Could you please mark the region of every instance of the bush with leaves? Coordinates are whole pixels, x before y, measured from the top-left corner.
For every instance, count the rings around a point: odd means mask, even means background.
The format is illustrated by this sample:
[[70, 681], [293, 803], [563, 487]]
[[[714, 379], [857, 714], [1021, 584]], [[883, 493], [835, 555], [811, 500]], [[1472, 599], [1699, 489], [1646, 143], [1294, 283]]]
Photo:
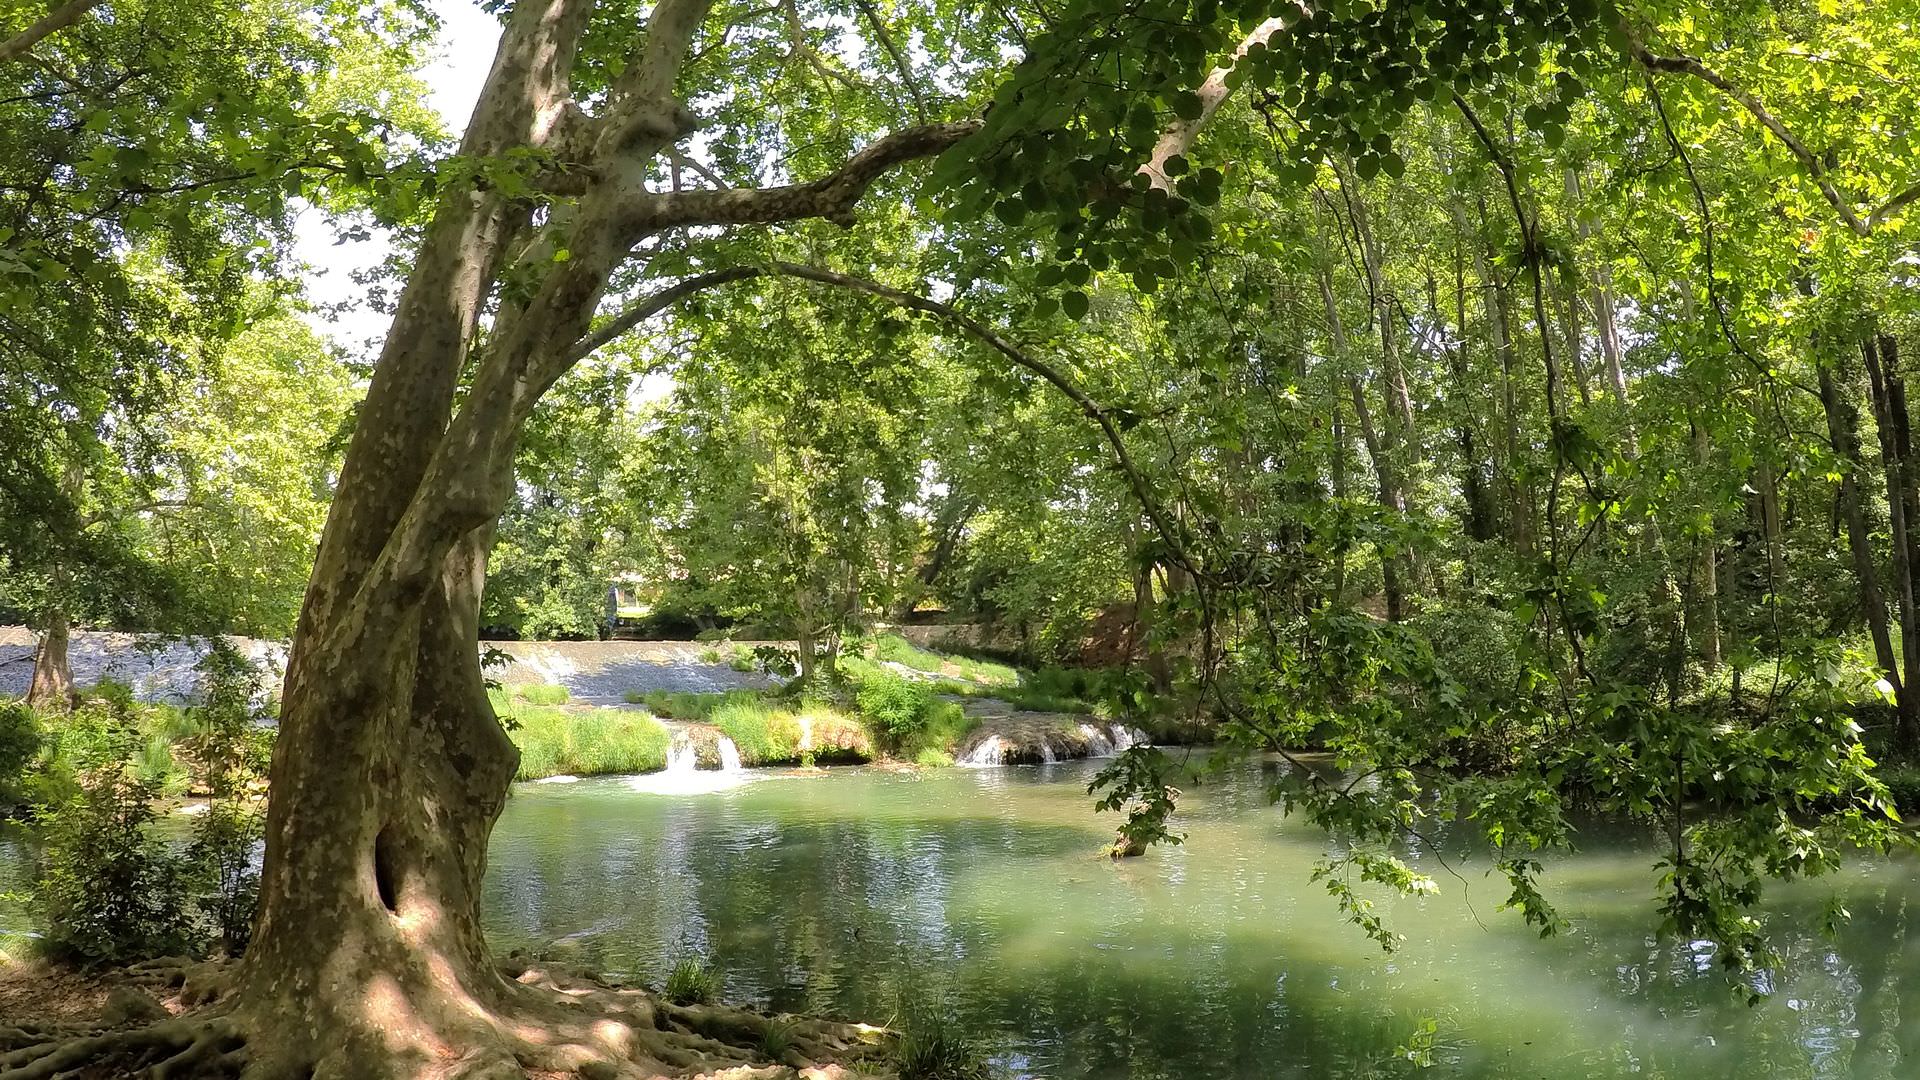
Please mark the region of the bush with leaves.
[[864, 678], [856, 687], [855, 698], [858, 710], [878, 740], [890, 746], [898, 746], [918, 734], [928, 723], [934, 698], [925, 686], [882, 670]]
[[72, 716], [77, 729], [98, 732], [79, 746], [71, 761], [76, 789], [71, 798], [37, 808], [47, 842], [35, 899], [47, 932], [43, 945], [50, 956], [74, 962], [112, 964], [189, 951], [195, 941], [191, 862], [154, 833], [160, 784], [141, 776], [133, 764], [142, 739], [125, 703], [95, 698], [84, 701]]

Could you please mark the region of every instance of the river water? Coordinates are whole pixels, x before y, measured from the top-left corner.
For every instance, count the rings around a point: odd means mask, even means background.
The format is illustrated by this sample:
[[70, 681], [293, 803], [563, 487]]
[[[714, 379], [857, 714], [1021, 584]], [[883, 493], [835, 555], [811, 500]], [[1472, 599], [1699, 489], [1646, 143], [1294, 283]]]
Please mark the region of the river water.
[[[1098, 856], [1113, 824], [1093, 814], [1085, 788], [1097, 762], [902, 773], [841, 768], [822, 775], [752, 773], [735, 786], [695, 794], [617, 778], [518, 787], [494, 834], [486, 900], [489, 933], [502, 949], [560, 940], [601, 970], [659, 984], [678, 957], [697, 952], [721, 972], [726, 999], [885, 1023], [906, 1000], [936, 1000], [990, 1044], [1015, 1076], [1213, 1080], [1422, 1076], [1492, 1078], [1902, 1078], [1920, 1076], [1920, 944], [1908, 944], [1909, 907], [1920, 897], [1913, 860], [1857, 860], [1842, 877], [1770, 890], [1769, 919], [1789, 958], [1764, 1002], [1751, 1007], [1728, 992], [1707, 950], [1655, 937], [1653, 845], [1595, 832], [1578, 855], [1552, 860], [1544, 884], [1576, 928], [1546, 941], [1497, 908], [1506, 891], [1480, 860], [1456, 863], [1464, 884], [1427, 855], [1417, 859], [1441, 884], [1440, 896], [1380, 903], [1404, 943], [1390, 957], [1343, 921], [1309, 872], [1331, 841], [1266, 804], [1259, 765], [1187, 792], [1178, 819], [1187, 843], [1116, 864]], [[1839, 893], [1854, 918], [1832, 939], [1817, 931], [1822, 904]]]

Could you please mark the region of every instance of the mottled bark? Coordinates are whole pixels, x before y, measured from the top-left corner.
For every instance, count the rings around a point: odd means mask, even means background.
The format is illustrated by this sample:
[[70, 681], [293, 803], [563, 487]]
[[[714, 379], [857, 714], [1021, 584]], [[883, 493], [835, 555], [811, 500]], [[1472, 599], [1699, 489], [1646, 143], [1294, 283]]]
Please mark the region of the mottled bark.
[[75, 690], [69, 657], [69, 618], [64, 608], [55, 603], [44, 613], [26, 701], [28, 705], [38, 709], [65, 708], [72, 704]]

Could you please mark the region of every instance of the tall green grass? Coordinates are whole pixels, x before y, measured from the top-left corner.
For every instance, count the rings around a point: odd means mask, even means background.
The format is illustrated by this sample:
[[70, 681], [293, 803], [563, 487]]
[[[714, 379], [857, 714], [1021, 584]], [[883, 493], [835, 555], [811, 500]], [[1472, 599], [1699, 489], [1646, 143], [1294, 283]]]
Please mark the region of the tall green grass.
[[800, 727], [792, 713], [774, 708], [755, 698], [736, 697], [720, 704], [709, 713], [707, 720], [734, 742], [744, 763], [752, 765], [796, 761], [799, 757]]
[[656, 716], [682, 721], [705, 722], [716, 709], [729, 702], [757, 702], [763, 699], [756, 691], [742, 690], [723, 692], [694, 692], [652, 690], [644, 692], [628, 691], [622, 697], [627, 703], [641, 705]]
[[502, 714], [515, 722], [509, 734], [521, 753], [517, 779], [530, 780], [559, 775], [583, 776], [650, 772], [664, 768], [672, 740], [669, 731], [654, 717], [633, 711], [616, 709], [571, 709], [521, 704]]
[[536, 706], [550, 706], [564, 704], [570, 699], [570, 693], [566, 687], [555, 684], [516, 684], [509, 688], [512, 697]]

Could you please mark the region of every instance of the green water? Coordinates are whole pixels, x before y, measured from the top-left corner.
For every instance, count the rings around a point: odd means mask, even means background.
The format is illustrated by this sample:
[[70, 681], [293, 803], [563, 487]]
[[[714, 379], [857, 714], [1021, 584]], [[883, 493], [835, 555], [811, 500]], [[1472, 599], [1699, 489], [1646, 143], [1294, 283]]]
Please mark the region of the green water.
[[[1072, 1078], [1443, 1077], [1910, 1078], [1920, 1072], [1920, 946], [1908, 947], [1908, 902], [1920, 898], [1912, 860], [1859, 862], [1842, 878], [1772, 892], [1771, 919], [1790, 959], [1768, 999], [1753, 1008], [1732, 999], [1704, 951], [1654, 938], [1652, 847], [1592, 834], [1582, 854], [1553, 863], [1546, 882], [1576, 930], [1545, 942], [1496, 909], [1505, 892], [1473, 862], [1460, 867], [1466, 886], [1424, 857], [1443, 895], [1381, 904], [1405, 944], [1389, 957], [1343, 922], [1308, 873], [1330, 842], [1266, 806], [1258, 767], [1188, 793], [1179, 818], [1188, 843], [1117, 864], [1096, 856], [1112, 827], [1091, 814], [1084, 788], [1092, 763], [903, 774], [847, 769], [816, 777], [768, 775], [722, 793], [657, 795], [615, 778], [518, 788], [493, 837], [487, 906], [490, 933], [503, 948], [567, 937], [604, 970], [658, 983], [678, 956], [697, 951], [722, 971], [727, 999], [884, 1022], [906, 994], [939, 997], [1017, 1075]], [[1839, 891], [1854, 920], [1831, 940], [1816, 931], [1820, 905]], [[1437, 1021], [1428, 1068], [1399, 1056], [1427, 1018]]]

